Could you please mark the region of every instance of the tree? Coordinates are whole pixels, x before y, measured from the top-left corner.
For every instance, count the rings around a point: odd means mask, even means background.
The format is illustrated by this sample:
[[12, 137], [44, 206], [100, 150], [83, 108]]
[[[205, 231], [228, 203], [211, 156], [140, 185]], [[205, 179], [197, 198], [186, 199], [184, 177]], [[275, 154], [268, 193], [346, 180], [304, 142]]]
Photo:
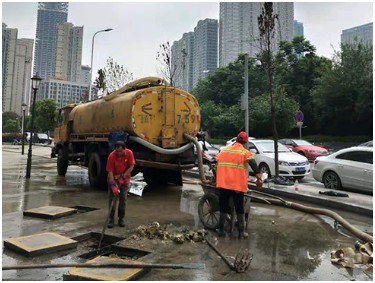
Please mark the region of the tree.
[[[250, 99], [249, 108], [251, 114], [250, 117], [250, 125], [252, 125], [252, 135], [259, 136], [266, 136], [270, 134], [269, 129], [271, 129], [272, 124], [272, 120], [268, 119], [271, 115], [270, 110], [270, 104], [271, 104], [269, 95], [260, 95]], [[298, 103], [292, 98], [288, 97], [283, 87], [278, 87], [275, 91], [277, 94], [278, 102], [275, 108], [276, 112], [277, 119], [276, 124], [277, 124], [278, 132], [282, 135], [286, 135], [295, 125], [295, 117], [294, 113], [298, 112], [299, 107]]]
[[8, 119], [4, 124], [3, 122], [3, 132], [12, 133], [17, 133], [21, 132], [21, 128], [18, 120], [12, 120]]
[[341, 45], [341, 51], [336, 52], [331, 67], [327, 67], [324, 73], [317, 83], [312, 92], [313, 98], [319, 116], [320, 132], [338, 135], [367, 135], [372, 136], [373, 122], [373, 54], [372, 47], [367, 47], [361, 44], [355, 45]]
[[275, 62], [274, 55], [271, 47], [272, 43], [275, 38], [275, 29], [276, 21], [278, 21], [278, 15], [273, 13], [273, 2], [265, 2], [261, 12], [260, 16], [258, 16], [259, 40], [261, 52], [261, 57], [262, 65], [265, 69], [267, 73], [269, 91], [272, 122], [272, 127], [274, 143], [275, 161], [275, 174], [277, 178], [279, 175], [278, 152], [278, 135], [276, 119], [276, 103], [277, 103], [274, 90]]
[[36, 128], [42, 132], [47, 132], [54, 129], [57, 115], [56, 116], [57, 105], [56, 101], [49, 99], [44, 99], [36, 101], [35, 110], [35, 124]]
[[[309, 125], [305, 132], [312, 134], [318, 132], [318, 120], [315, 103], [312, 98], [311, 91], [316, 84], [316, 80], [322, 76], [327, 66], [330, 66], [331, 62], [330, 60], [324, 57], [320, 57], [315, 54], [315, 47], [307, 40], [302, 37], [294, 37], [293, 42], [288, 42], [284, 41], [280, 43], [280, 51], [276, 56], [276, 84], [284, 87], [289, 97], [293, 99], [300, 104], [300, 109], [305, 115], [304, 124]], [[302, 52], [306, 56], [300, 57], [297, 55]]]
[[98, 77], [96, 78], [94, 83], [99, 90], [102, 95], [108, 94], [121, 88], [128, 83], [133, 80], [133, 74], [128, 71], [127, 69], [120, 65], [116, 62], [114, 62], [113, 58], [109, 57], [107, 60], [106, 65], [103, 69], [98, 69]]
[[171, 47], [168, 41], [166, 42], [168, 43], [164, 43], [160, 45], [159, 46], [160, 49], [157, 53], [156, 60], [159, 62], [160, 66], [159, 72], [160, 70], [161, 75], [165, 80], [169, 82], [171, 86], [175, 85], [174, 77], [175, 78], [178, 67], [177, 65], [172, 65], [171, 55], [172, 53]]
[[17, 113], [9, 111], [10, 112], [6, 112], [2, 113], [2, 125], [4, 129], [4, 125], [10, 120], [14, 120], [14, 121], [20, 118], [20, 117]]

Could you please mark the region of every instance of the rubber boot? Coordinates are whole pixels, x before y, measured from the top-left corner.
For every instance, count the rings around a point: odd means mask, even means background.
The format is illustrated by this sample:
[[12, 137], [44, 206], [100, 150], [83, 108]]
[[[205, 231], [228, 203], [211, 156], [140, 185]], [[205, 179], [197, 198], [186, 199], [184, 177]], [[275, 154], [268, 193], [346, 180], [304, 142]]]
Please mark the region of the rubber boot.
[[124, 218], [120, 218], [118, 224], [119, 222], [119, 226], [121, 227], [125, 227], [125, 223]]
[[110, 218], [107, 225], [108, 228], [113, 228], [114, 224], [114, 219], [112, 218]]
[[225, 237], [224, 227], [227, 215], [226, 213], [220, 213], [219, 222], [218, 236], [221, 237]]
[[237, 215], [238, 219], [238, 225], [239, 235], [239, 239], [247, 238], [249, 233], [245, 232], [245, 221], [244, 214], [239, 214]]

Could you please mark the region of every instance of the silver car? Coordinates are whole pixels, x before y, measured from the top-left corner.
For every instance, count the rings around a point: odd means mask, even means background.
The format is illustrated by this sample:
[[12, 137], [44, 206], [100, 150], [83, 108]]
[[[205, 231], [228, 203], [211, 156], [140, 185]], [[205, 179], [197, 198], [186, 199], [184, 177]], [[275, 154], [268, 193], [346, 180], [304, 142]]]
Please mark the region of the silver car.
[[312, 170], [313, 177], [318, 181], [323, 183], [326, 188], [331, 189], [339, 189], [343, 188], [363, 190], [373, 192], [373, 148], [369, 147], [357, 146], [340, 150], [330, 155], [318, 157], [314, 163], [314, 167]]
[[[310, 173], [310, 164], [307, 158], [297, 153], [293, 152], [284, 145], [278, 142], [279, 175], [285, 177], [295, 179], [302, 179]], [[259, 140], [255, 139], [250, 141], [249, 142], [249, 149], [252, 153], [261, 173], [267, 173], [270, 177], [275, 175], [274, 140]]]

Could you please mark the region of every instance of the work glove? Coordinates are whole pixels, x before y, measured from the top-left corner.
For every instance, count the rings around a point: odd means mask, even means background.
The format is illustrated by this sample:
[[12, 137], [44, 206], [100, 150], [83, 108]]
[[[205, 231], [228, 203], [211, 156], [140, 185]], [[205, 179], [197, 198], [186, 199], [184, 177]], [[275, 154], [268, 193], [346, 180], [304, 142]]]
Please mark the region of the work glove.
[[118, 187], [117, 183], [113, 182], [110, 186], [111, 189], [114, 196], [117, 197], [119, 196], [119, 193], [120, 191]]
[[118, 180], [118, 183], [121, 185], [125, 184], [126, 176], [123, 174], [121, 174]]
[[257, 174], [256, 175], [256, 179], [257, 177], [256, 184], [256, 188], [258, 189], [262, 189], [263, 185], [262, 179], [262, 175], [259, 173]]

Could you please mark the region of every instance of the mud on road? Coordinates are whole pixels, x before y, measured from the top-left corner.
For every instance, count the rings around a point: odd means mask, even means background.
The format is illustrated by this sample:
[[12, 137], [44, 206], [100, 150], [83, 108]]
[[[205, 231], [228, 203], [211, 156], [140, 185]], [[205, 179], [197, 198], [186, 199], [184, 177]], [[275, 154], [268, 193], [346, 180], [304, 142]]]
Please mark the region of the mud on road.
[[[355, 240], [341, 228], [334, 229], [333, 219], [311, 215], [286, 208], [257, 203], [251, 203], [249, 237], [243, 241], [233, 237], [217, 238], [215, 231], [208, 232], [216, 247], [232, 261], [240, 249], [248, 248], [253, 256], [250, 268], [244, 273], [234, 273], [205, 242], [186, 241], [180, 245], [169, 239], [150, 238], [137, 236], [136, 228], [156, 221], [173, 233], [189, 230], [202, 229], [197, 212], [197, 205], [203, 191], [193, 180], [185, 183], [182, 187], [170, 185], [157, 187], [146, 187], [142, 197], [129, 195], [126, 216], [126, 228], [116, 226], [106, 230], [106, 235], [118, 237], [116, 245], [147, 251], [147, 255], [142, 255], [141, 260], [150, 263], [204, 263], [207, 268], [198, 270], [166, 269], [152, 269], [139, 280], [221, 280], [236, 281], [259, 280], [372, 280], [360, 269], [350, 269], [340, 268], [330, 263], [330, 252], [345, 247], [353, 247]], [[31, 180], [24, 180], [27, 155], [20, 155], [20, 146], [3, 146], [2, 191], [2, 234], [3, 240], [13, 237], [30, 235], [49, 231], [71, 238], [90, 233], [101, 233], [107, 214], [107, 190], [93, 190], [88, 182], [86, 169], [75, 166], [70, 166], [65, 178], [57, 176], [56, 160], [48, 158], [49, 148], [33, 147]], [[91, 251], [93, 243], [82, 243], [75, 249], [52, 253], [30, 258], [5, 248], [2, 255], [3, 265], [86, 262], [81, 255]], [[97, 209], [88, 212], [76, 214], [52, 220], [23, 216], [23, 210], [51, 205], [67, 207], [82, 206]], [[69, 268], [38, 270], [14, 270], [1, 272], [3, 280], [31, 280], [50, 281], [61, 280]], [[352, 216], [358, 229], [372, 231], [372, 218]]]

